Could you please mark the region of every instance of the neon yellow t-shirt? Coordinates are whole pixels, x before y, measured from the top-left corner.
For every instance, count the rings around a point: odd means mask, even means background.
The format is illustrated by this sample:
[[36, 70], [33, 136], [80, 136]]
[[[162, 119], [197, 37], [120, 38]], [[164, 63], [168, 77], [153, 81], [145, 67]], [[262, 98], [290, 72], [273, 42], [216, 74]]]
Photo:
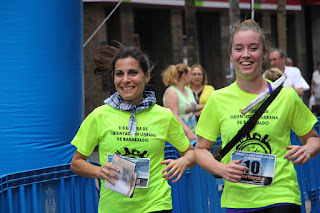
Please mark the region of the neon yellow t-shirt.
[[75, 137], [71, 143], [76, 146], [78, 151], [85, 156], [90, 156], [96, 145], [99, 145], [99, 153], [101, 166], [105, 164], [107, 160], [107, 154], [113, 154], [117, 153], [128, 157], [141, 158], [150, 158], [150, 176], [148, 188], [136, 188], [132, 199], [120, 194], [104, 188], [105, 180], [101, 180], [101, 188], [99, 204], [99, 213], [127, 212], [140, 213], [172, 209], [171, 188], [167, 181], [163, 178], [161, 172], [166, 166], [159, 163], [164, 160], [164, 153], [165, 141], [169, 142], [182, 152], [186, 151], [190, 143], [184, 133], [181, 123], [177, 121], [170, 109], [167, 109], [156, 104], [149, 108], [135, 113], [137, 124], [137, 129], [135, 138], [132, 137], [128, 129], [128, 123], [130, 116], [130, 112], [121, 111], [113, 108], [106, 104], [95, 109], [84, 121]]
[[[255, 186], [225, 181], [225, 185], [221, 200], [221, 206], [231, 208], [257, 208], [279, 203], [292, 203], [301, 205], [300, 192], [296, 174], [293, 164], [283, 157], [288, 151], [285, 147], [291, 145], [290, 136], [290, 131], [293, 130], [299, 136], [307, 134], [313, 127], [317, 120], [316, 118], [301, 100], [297, 94], [292, 88], [284, 87], [259, 120], [257, 124], [252, 131], [237, 144], [222, 160], [223, 164], [230, 162], [230, 153], [236, 150], [265, 153], [269, 154], [276, 155], [276, 163], [274, 183], [270, 186], [264, 187]], [[227, 87], [216, 91], [211, 94], [200, 117], [197, 127], [196, 134], [205, 138], [211, 141], [215, 141], [221, 132], [222, 146], [224, 146], [235, 136], [237, 132], [259, 107], [258, 105], [245, 115], [241, 115], [241, 109], [245, 108], [257, 95], [246, 93], [239, 88], [235, 82]]]

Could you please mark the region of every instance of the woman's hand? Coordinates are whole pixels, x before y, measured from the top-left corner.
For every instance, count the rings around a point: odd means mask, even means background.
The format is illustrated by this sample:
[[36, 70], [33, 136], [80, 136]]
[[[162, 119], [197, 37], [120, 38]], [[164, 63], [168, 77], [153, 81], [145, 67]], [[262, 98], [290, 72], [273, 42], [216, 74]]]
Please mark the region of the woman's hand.
[[115, 166], [109, 162], [106, 163], [106, 164], [97, 171], [97, 177], [100, 179], [104, 179], [108, 181], [112, 184], [114, 185], [115, 184], [112, 178], [117, 179], [118, 179], [118, 175], [114, 174], [114, 172], [112, 172], [112, 170], [117, 172], [120, 173], [120, 169]]
[[188, 163], [183, 157], [181, 157], [175, 160], [171, 159], [169, 159], [165, 160], [160, 163], [163, 164], [167, 164], [167, 165], [161, 172], [162, 174], [166, 172], [168, 172], [161, 177], [165, 178], [167, 180], [171, 180], [176, 177], [176, 179], [172, 181], [174, 183], [178, 181], [181, 177], [187, 167]]
[[239, 182], [241, 178], [245, 171], [248, 171], [248, 168], [244, 166], [238, 165], [241, 164], [242, 160], [238, 160], [232, 161], [227, 164], [222, 163], [216, 160], [213, 156], [211, 152], [212, 146], [213, 146], [213, 142], [206, 139], [200, 136], [199, 136], [196, 144], [195, 155], [196, 163], [197, 163], [204, 169], [211, 174], [219, 175], [228, 181], [233, 182]]
[[303, 146], [296, 145], [292, 145], [285, 148], [289, 150], [289, 152], [283, 157], [286, 159], [297, 165], [302, 165], [309, 161], [312, 157], [313, 158], [317, 157], [320, 151], [320, 140], [318, 134], [315, 130], [313, 127], [308, 134], [302, 136], [298, 136], [299, 139]]
[[195, 116], [200, 117], [202, 111], [196, 111], [195, 114]]
[[246, 170], [247, 171], [248, 171], [248, 167], [243, 166], [239, 165], [242, 161], [242, 159], [240, 160], [231, 161], [230, 163], [226, 164], [221, 163], [219, 171], [216, 173], [228, 181], [236, 183], [240, 181], [242, 176]]
[[181, 157], [175, 160], [171, 159], [168, 159], [161, 162], [161, 164], [167, 164], [167, 165], [161, 172], [162, 174], [166, 172], [167, 172], [162, 178], [166, 178], [166, 180], [170, 180], [176, 177], [177, 178], [171, 182], [175, 183], [180, 179], [186, 168], [192, 168], [196, 165], [194, 153], [194, 149], [193, 145], [189, 144], [189, 146], [184, 152], [180, 152], [181, 156]]
[[290, 150], [285, 156], [284, 158], [290, 161], [292, 161], [293, 164], [299, 165], [299, 166], [304, 164], [310, 160], [311, 152], [310, 152], [305, 148], [307, 147], [296, 145], [292, 145], [285, 148], [289, 150]]
[[88, 156], [83, 155], [76, 150], [72, 159], [71, 164], [70, 166], [73, 173], [89, 178], [95, 178], [104, 179], [108, 181], [114, 185], [114, 181], [112, 181], [111, 177], [118, 179], [117, 175], [111, 172], [111, 170], [113, 170], [117, 172], [120, 172], [120, 170], [109, 162], [102, 166], [97, 166], [92, 164], [87, 161], [88, 157]]

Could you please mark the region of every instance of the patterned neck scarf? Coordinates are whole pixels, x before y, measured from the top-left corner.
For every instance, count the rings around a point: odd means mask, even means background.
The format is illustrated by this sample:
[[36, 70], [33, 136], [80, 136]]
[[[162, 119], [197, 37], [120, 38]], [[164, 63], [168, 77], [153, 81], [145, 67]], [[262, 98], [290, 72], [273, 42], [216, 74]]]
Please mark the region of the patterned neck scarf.
[[123, 111], [127, 111], [131, 113], [128, 126], [132, 137], [135, 137], [136, 127], [136, 118], [134, 113], [148, 108], [152, 106], [156, 103], [156, 99], [155, 94], [153, 91], [144, 91], [143, 94], [143, 100], [137, 106], [134, 104], [127, 102], [123, 102], [121, 97], [119, 93], [117, 92], [112, 95], [105, 100], [104, 103], [109, 105], [114, 108]]

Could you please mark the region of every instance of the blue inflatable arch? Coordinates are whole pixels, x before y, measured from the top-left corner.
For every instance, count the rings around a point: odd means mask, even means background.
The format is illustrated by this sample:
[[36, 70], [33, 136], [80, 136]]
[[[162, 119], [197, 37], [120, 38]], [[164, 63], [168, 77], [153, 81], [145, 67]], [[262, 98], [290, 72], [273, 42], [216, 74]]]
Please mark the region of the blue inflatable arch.
[[77, 131], [84, 117], [83, 58], [83, 51], [82, 4], [82, 0], [2, 0], [0, 6], [0, 69], [1, 73], [0, 80], [0, 155], [2, 159], [0, 166], [0, 175], [62, 164], [70, 162], [75, 148], [69, 143]]

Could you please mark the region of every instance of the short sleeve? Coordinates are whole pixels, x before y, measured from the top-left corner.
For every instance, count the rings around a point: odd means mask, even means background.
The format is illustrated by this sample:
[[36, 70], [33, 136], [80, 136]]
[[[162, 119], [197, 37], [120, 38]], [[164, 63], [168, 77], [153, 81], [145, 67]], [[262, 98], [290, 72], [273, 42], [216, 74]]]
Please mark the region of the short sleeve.
[[309, 109], [301, 100], [299, 96], [298, 96], [296, 92], [294, 92], [290, 95], [292, 95], [293, 103], [293, 114], [291, 124], [291, 129], [299, 136], [306, 135], [314, 126], [317, 121], [317, 119], [314, 115]]
[[93, 113], [91, 113], [82, 123], [77, 133], [71, 142], [71, 144], [72, 144], [77, 147], [77, 151], [82, 154], [86, 156], [90, 156], [94, 150], [94, 149], [98, 144], [98, 140], [99, 130], [97, 122]]
[[168, 127], [167, 132], [167, 137], [166, 141], [173, 145], [179, 152], [183, 152], [186, 151], [189, 146], [190, 142], [188, 138], [186, 136], [181, 123], [177, 120], [175, 116], [170, 111], [171, 116]]
[[212, 93], [209, 97], [209, 98], [202, 112], [198, 122], [196, 130], [196, 134], [210, 141], [215, 141], [218, 137], [220, 134], [220, 125], [218, 121], [218, 118], [215, 112], [218, 111], [215, 107], [214, 102], [214, 93]]

